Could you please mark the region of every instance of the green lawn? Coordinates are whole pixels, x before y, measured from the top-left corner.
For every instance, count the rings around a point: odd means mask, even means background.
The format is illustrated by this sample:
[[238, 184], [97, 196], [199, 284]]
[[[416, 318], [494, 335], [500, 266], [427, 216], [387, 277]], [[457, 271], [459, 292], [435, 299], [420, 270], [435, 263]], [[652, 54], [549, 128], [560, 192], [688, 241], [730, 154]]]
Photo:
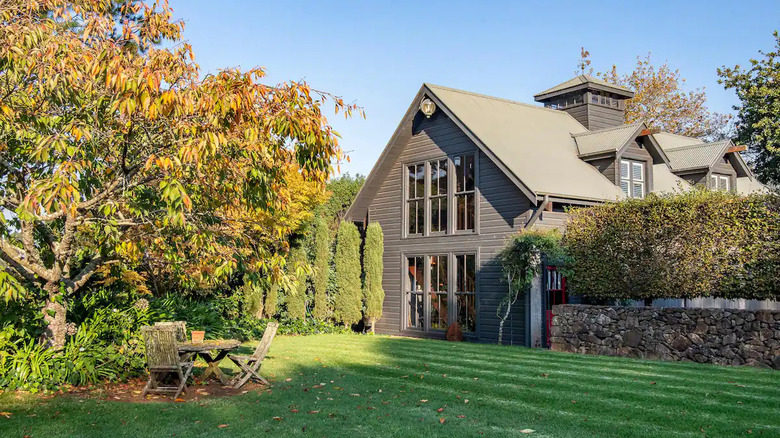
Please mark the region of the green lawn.
[[[484, 436], [579, 437], [753, 436], [780, 437], [780, 372], [747, 368], [723, 367], [575, 355], [512, 347], [371, 336], [320, 335], [307, 337], [277, 337], [263, 368], [265, 376], [273, 376], [274, 388], [269, 392], [179, 403], [166, 402], [128, 403], [66, 396], [50, 398], [10, 394], [0, 395], [0, 411], [11, 412], [10, 418], [0, 417], [0, 437], [109, 436], [113, 438], [141, 436], [255, 436], [266, 433], [278, 436], [346, 437], [431, 436], [451, 437]], [[522, 433], [523, 428], [536, 431], [530, 434]]]

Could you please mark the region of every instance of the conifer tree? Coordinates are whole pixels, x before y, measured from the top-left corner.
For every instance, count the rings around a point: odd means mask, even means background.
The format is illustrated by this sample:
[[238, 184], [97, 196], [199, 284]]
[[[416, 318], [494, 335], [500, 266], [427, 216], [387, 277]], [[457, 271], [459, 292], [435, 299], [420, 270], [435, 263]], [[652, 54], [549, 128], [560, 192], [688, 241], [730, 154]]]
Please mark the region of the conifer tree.
[[360, 234], [356, 226], [352, 222], [343, 221], [338, 228], [335, 262], [337, 290], [334, 299], [334, 318], [347, 327], [360, 321], [362, 316], [361, 312], [362, 302], [360, 254]]
[[288, 316], [292, 319], [305, 319], [306, 313], [307, 269], [308, 262], [307, 261], [306, 253], [303, 247], [296, 247], [291, 251], [290, 260], [288, 264], [288, 273], [293, 280], [292, 284], [285, 296], [285, 300]]
[[374, 222], [369, 224], [367, 228], [364, 249], [363, 270], [364, 268], [364, 293], [365, 315], [370, 321], [372, 334], [374, 331], [376, 321], [382, 316], [382, 309], [384, 297], [384, 291], [382, 287], [383, 265], [383, 234], [382, 229], [379, 223]]
[[314, 304], [313, 315], [315, 319], [322, 320], [326, 319], [330, 312], [328, 308], [327, 295], [327, 288], [329, 272], [329, 263], [331, 254], [330, 249], [331, 242], [329, 229], [324, 219], [320, 218], [315, 222], [314, 231], [314, 272], [313, 276], [314, 298]]

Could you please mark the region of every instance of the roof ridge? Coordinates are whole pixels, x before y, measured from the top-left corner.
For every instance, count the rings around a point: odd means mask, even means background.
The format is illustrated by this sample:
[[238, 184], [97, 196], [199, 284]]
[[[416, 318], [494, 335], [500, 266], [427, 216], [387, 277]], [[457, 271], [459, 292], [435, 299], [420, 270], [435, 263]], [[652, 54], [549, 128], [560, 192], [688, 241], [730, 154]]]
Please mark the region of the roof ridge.
[[572, 116], [566, 112], [541, 106], [512, 100], [484, 94], [438, 85], [426, 82], [423, 83], [427, 87], [433, 87], [468, 95], [489, 99], [506, 103], [514, 104], [534, 109], [542, 110], [557, 114]]
[[578, 137], [607, 132], [624, 129], [630, 128], [634, 128], [644, 123], [643, 121], [635, 122], [636, 123], [626, 124], [620, 125], [608, 128], [603, 128], [599, 130], [583, 132], [584, 133], [577, 133], [571, 135], [574, 137]]
[[704, 142], [676, 147], [665, 148], [667, 152], [672, 151], [677, 151], [685, 149], [690, 149], [716, 145], [724, 143], [730, 142], [730, 140], [720, 140], [722, 141], [710, 142]]

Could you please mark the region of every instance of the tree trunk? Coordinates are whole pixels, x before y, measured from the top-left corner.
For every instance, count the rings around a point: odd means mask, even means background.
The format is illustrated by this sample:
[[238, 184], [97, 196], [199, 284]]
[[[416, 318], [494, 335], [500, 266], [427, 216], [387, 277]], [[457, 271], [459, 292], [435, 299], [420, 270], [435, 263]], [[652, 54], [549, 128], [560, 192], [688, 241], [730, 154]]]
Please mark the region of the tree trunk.
[[53, 283], [46, 283], [45, 289], [48, 295], [44, 309], [43, 309], [46, 326], [45, 330], [41, 337], [40, 341], [47, 347], [53, 347], [59, 349], [65, 346], [66, 324], [66, 306], [60, 302], [64, 302], [64, 297], [60, 297], [59, 285]]
[[370, 317], [371, 329], [371, 333], [374, 334], [375, 334], [375, 330], [376, 318], [372, 317], [371, 319]]
[[510, 313], [512, 303], [510, 302], [511, 303], [507, 303], [507, 308], [504, 316], [501, 318], [499, 326], [498, 335], [498, 344], [502, 346], [502, 342], [503, 330], [504, 324]]

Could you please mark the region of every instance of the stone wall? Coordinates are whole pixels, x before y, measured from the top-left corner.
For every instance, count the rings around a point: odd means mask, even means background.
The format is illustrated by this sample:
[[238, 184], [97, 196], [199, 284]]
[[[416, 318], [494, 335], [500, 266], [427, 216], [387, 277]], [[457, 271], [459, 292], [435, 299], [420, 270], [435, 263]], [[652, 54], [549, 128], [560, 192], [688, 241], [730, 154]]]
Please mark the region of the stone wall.
[[553, 308], [554, 315], [551, 336], [552, 349], [559, 351], [653, 359], [688, 361], [726, 365], [750, 365], [780, 369], [780, 311], [686, 308], [617, 307], [584, 305], [558, 305]]

